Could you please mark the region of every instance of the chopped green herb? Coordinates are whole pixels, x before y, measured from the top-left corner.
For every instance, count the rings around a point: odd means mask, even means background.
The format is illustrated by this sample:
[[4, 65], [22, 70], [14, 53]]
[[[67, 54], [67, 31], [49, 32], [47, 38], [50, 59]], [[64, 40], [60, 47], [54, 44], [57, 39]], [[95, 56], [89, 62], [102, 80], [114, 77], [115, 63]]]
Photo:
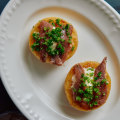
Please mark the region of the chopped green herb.
[[44, 35], [43, 39], [46, 40], [46, 37]]
[[84, 74], [82, 74], [81, 76], [83, 79], [84, 75]]
[[101, 95], [101, 92], [99, 92], [96, 94]]
[[72, 36], [68, 35], [70, 41], [72, 38]]
[[47, 42], [43, 42], [42, 45], [46, 45], [47, 47], [48, 43]]
[[44, 39], [44, 37], [40, 37], [40, 39]]
[[97, 86], [100, 86], [100, 82], [97, 82]]
[[87, 82], [90, 83], [91, 81], [91, 80], [88, 76]]
[[103, 72], [99, 72], [98, 75], [98, 77], [101, 77], [102, 73]]
[[41, 35], [37, 32], [34, 32], [32, 35], [35, 40], [38, 40], [39, 39], [39, 35]]
[[93, 107], [93, 102], [91, 105], [90, 103], [90, 107]]
[[60, 23], [61, 20], [60, 19], [56, 19], [56, 24], [60, 26], [62, 26]]
[[93, 94], [93, 90], [89, 87], [90, 88], [87, 88], [86, 87], [85, 92], [89, 94]]
[[83, 78], [79, 79], [82, 81], [83, 81]]
[[35, 49], [36, 51], [40, 51], [40, 47], [36, 47]]
[[59, 43], [57, 47], [57, 49], [58, 47], [62, 55], [64, 52], [64, 46], [63, 48], [62, 44]]
[[73, 92], [74, 92], [78, 91], [74, 88], [72, 88]]
[[97, 80], [98, 78], [99, 77], [94, 77], [94, 80]]
[[95, 99], [98, 99], [100, 97], [96, 96], [95, 95]]
[[84, 78], [83, 76], [84, 80], [86, 80], [90, 77], [84, 76]]
[[105, 96], [105, 92], [104, 91], [103, 96]]
[[65, 40], [63, 39], [61, 39], [61, 42], [65, 42]]
[[81, 97], [80, 96], [76, 96], [76, 100], [79, 101], [81, 101]]
[[71, 40], [67, 40], [69, 41], [67, 42], [71, 44], [73, 42]]
[[89, 76], [89, 73], [86, 73], [87, 76]]
[[95, 73], [90, 73], [90, 77], [92, 77], [94, 74]]
[[44, 27], [44, 31], [48, 30], [47, 29], [47, 27]]
[[[58, 55], [60, 55], [64, 53], [64, 47], [62, 43], [60, 43], [66, 41], [63, 39], [61, 39], [61, 34], [62, 36], [61, 31], [62, 31], [61, 28], [57, 27], [57, 28], [50, 30], [52, 31], [47, 31], [45, 37], [42, 38], [46, 41], [42, 43], [44, 44], [42, 45], [46, 45], [47, 49], [46, 47], [46, 51], [49, 55], [53, 56]], [[52, 48], [53, 44], [53, 43], [57, 43], [57, 47], [54, 49]], [[48, 38], [49, 36], [49, 40]], [[45, 29], [46, 31], [46, 28]]]
[[84, 83], [81, 83], [80, 86], [81, 87], [83, 87], [88, 86]]
[[107, 85], [110, 83], [107, 81], [106, 84]]
[[60, 19], [58, 19], [60, 18], [56, 19], [56, 23], [59, 24], [60, 23]]
[[[45, 35], [44, 37], [40, 37], [40, 33], [38, 32], [34, 32], [33, 35], [32, 35], [35, 41], [35, 43], [31, 46], [33, 50], [40, 51], [41, 49], [45, 49], [45, 50], [48, 54], [49, 55], [53, 56], [58, 55], [62, 55], [65, 51], [64, 44], [62, 43], [66, 41], [60, 37], [64, 34], [60, 31], [62, 31], [61, 27], [56, 27], [55, 29], [50, 30], [49, 31], [50, 27], [44, 27], [43, 30], [45, 31]], [[56, 21], [49, 19], [49, 21], [54, 27], [57, 23], [60, 26], [61, 26], [60, 21], [60, 19], [56, 19]], [[62, 25], [62, 29], [63, 28], [67, 31], [69, 31], [69, 24], [65, 25]], [[72, 43], [70, 34], [68, 32], [68, 39], [69, 37], [68, 42], [71, 43]], [[42, 44], [40, 44], [40, 40], [42, 40]], [[56, 43], [56, 45], [53, 44]], [[74, 49], [74, 48], [75, 47], [71, 48]]]
[[38, 41], [42, 40], [41, 39], [40, 36], [37, 40]]
[[32, 51], [37, 50], [35, 51], [41, 50], [37, 47], [41, 44], [34, 42], [36, 43], [34, 43], [31, 45]]
[[71, 49], [71, 51], [74, 51], [75, 47], [74, 45]]
[[63, 25], [62, 29], [63, 27], [63, 31], [65, 29], [65, 25]]
[[85, 92], [84, 91], [83, 97], [88, 98], [89, 96], [89, 94]]
[[70, 34], [70, 32], [65, 33], [67, 34], [68, 37]]
[[98, 102], [96, 101], [95, 100], [94, 105], [98, 105]]
[[88, 103], [91, 101], [89, 98], [84, 98], [83, 100]]
[[62, 28], [61, 30], [58, 26], [56, 29], [57, 32], [61, 32], [62, 30]]
[[39, 49], [42, 50], [44, 48], [42, 47]]
[[55, 26], [55, 23], [52, 23], [53, 26]]
[[106, 78], [105, 80], [104, 78], [101, 82], [101, 84], [103, 84], [107, 82]]
[[32, 47], [33, 46], [38, 46], [40, 44], [38, 43], [33, 43]]
[[66, 30], [68, 30], [70, 26], [68, 23], [65, 27]]
[[100, 82], [97, 82], [97, 86], [100, 86]]
[[94, 82], [93, 80], [93, 83], [95, 87], [100, 86], [100, 82]]
[[94, 68], [88, 68], [87, 71], [92, 70], [90, 71], [94, 71]]
[[66, 33], [67, 32], [70, 30], [66, 29]]
[[79, 89], [78, 92], [79, 93], [81, 94], [85, 92], [81, 89]]
[[63, 47], [62, 44], [59, 43], [57, 47], [58, 48], [62, 48]]
[[98, 93], [99, 91], [99, 89], [98, 88], [94, 88], [94, 92]]
[[49, 19], [49, 23], [51, 22], [55, 22], [53, 20]]

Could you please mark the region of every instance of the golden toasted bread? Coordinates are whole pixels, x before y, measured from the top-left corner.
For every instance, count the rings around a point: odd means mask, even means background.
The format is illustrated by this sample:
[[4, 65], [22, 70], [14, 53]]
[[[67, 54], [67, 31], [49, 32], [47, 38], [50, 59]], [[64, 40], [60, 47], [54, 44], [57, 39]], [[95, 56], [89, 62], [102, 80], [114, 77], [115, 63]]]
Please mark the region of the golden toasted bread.
[[[29, 39], [29, 47], [32, 53], [40, 60], [40, 52], [34, 50], [34, 52], [31, 47], [34, 43], [35, 41], [35, 39], [33, 38], [33, 34], [34, 32], [38, 32], [41, 30], [39, 29], [40, 23], [41, 21], [45, 21], [49, 22], [49, 20], [51, 20], [55, 22], [56, 18], [57, 19], [59, 18], [57, 17], [47, 17], [49, 18], [45, 18], [41, 20], [34, 26], [33, 27], [30, 34]], [[72, 41], [71, 45], [74, 46], [74, 49], [69, 52], [66, 59], [67, 60], [73, 56], [77, 48], [78, 44], [78, 40], [77, 33], [74, 27], [73, 28], [72, 34], [71, 37], [72, 35], [72, 40], [70, 41]], [[60, 23], [63, 23], [64, 25], [68, 24], [72, 25], [71, 24], [64, 20], [60, 18], [58, 19], [61, 19]], [[50, 57], [47, 57], [46, 62], [47, 63], [52, 63], [50, 61]]]
[[[72, 87], [71, 87], [73, 83], [72, 78], [72, 77], [74, 74], [74, 69], [73, 71], [74, 67], [75, 66], [73, 66], [67, 75], [66, 80], [65, 78], [64, 88], [67, 99], [70, 105], [74, 108], [80, 111], [90, 111], [98, 108], [102, 106], [103, 104], [99, 106], [92, 109], [87, 109], [87, 110], [80, 106], [79, 103], [78, 103], [73, 100]], [[95, 69], [100, 63], [93, 61], [86, 61], [88, 62], [79, 63], [83, 68], [87, 68], [91, 67]], [[107, 86], [107, 93], [106, 97], [107, 95], [105, 102], [103, 103], [105, 103], [110, 93], [111, 85], [111, 79], [108, 73], [107, 72], [106, 70], [105, 77], [109, 84]]]

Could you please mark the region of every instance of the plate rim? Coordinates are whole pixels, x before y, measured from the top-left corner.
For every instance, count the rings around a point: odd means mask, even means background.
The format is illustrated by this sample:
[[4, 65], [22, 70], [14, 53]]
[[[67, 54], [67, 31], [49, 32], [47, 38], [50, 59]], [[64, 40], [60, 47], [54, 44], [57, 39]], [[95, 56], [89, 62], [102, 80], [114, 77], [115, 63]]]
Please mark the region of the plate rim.
[[[27, 118], [32, 119], [31, 115], [20, 105], [22, 104], [19, 104], [19, 102], [12, 93], [12, 90], [9, 90], [9, 87], [2, 72], [2, 69], [4, 68], [0, 67], [0, 74], [1, 80], [8, 94], [14, 103], [21, 112], [21, 113], [27, 117]], [[8, 8], [9, 9], [13, 2], [20, 1], [24, 1], [22, 0], [10, 0], [7, 4], [3, 10], [1, 14], [0, 21], [0, 27], [2, 25], [2, 21], [3, 17], [7, 12]], [[105, 9], [108, 9], [112, 11], [113, 13], [119, 20], [120, 22], [120, 16], [118, 12], [111, 6], [105, 1], [104, 0], [100, 0], [102, 4], [102, 5], [106, 7]], [[94, 0], [90, 0], [94, 3], [96, 4], [98, 3]], [[3, 66], [1, 64], [1, 60], [0, 62], [0, 66]], [[43, 120], [41, 118], [38, 120]], [[113, 19], [114, 21], [114, 18]]]

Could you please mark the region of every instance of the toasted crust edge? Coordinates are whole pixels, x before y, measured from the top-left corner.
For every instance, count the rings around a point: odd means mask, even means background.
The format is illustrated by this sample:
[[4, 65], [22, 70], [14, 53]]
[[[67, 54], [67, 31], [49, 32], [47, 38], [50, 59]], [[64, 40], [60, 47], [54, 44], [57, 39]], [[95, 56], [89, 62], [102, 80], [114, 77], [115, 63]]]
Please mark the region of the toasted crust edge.
[[[50, 18], [51, 19], [55, 21], [57, 18], [58, 18], [64, 21], [65, 21], [66, 24], [70, 24], [71, 26], [71, 24], [61, 18], [57, 17], [49, 17], [45, 18], [36, 23], [34, 27], [32, 28], [29, 38], [29, 48], [31, 52], [32, 52], [35, 57], [36, 55], [36, 58], [40, 60], [40, 53], [36, 51], [32, 51], [31, 45], [34, 43], [34, 39], [33, 39], [32, 35], [34, 32], [38, 32], [39, 31], [38, 26], [40, 25], [40, 21], [44, 20], [48, 22]], [[77, 33], [74, 27], [73, 26], [72, 38], [72, 42], [73, 40], [72, 45], [76, 46], [75, 47], [75, 48], [72, 52], [71, 50], [67, 57], [66, 61], [72, 57], [75, 53], [77, 49], [78, 43], [78, 38]], [[50, 61], [49, 57], [48, 59], [47, 57], [46, 63], [50, 63], [51, 65]]]
[[[95, 108], [88, 110], [86, 110], [80, 107], [79, 104], [75, 103], [73, 100], [73, 98], [71, 92], [72, 79], [73, 73], [74, 75], [73, 70], [74, 66], [73, 66], [68, 73], [66, 79], [65, 78], [64, 89], [65, 93], [68, 101], [71, 106], [76, 109], [80, 111], [85, 111], [85, 112], [97, 109], [106, 103], [107, 100], [110, 93], [111, 87], [111, 79], [107, 71], [106, 70], [105, 78], [108, 80], [109, 84], [107, 86], [107, 98], [104, 104], [101, 105]], [[87, 62], [78, 63], [84, 68], [86, 68], [91, 67], [96, 68], [100, 63], [93, 61], [85, 61]]]

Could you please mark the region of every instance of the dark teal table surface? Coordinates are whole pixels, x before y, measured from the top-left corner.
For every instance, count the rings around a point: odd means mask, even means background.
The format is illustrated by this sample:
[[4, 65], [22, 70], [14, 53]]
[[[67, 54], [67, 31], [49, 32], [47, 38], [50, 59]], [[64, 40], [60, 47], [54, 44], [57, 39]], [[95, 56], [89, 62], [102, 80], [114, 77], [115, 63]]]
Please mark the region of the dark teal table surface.
[[[3, 85], [2, 84], [1, 79], [0, 81], [0, 120], [26, 120], [26, 118], [21, 115], [21, 114], [14, 104], [11, 100], [6, 91]], [[104, 0], [107, 2], [119, 13], [120, 13], [120, 0]], [[0, 15], [5, 6], [8, 2], [10, 0], [0, 0]]]
[[[107, 2], [114, 8], [116, 9], [116, 12], [117, 10], [119, 14], [120, 12], [120, 0], [104, 0]], [[4, 7], [8, 2], [10, 0], [0, 0], [0, 13], [1, 13]]]

